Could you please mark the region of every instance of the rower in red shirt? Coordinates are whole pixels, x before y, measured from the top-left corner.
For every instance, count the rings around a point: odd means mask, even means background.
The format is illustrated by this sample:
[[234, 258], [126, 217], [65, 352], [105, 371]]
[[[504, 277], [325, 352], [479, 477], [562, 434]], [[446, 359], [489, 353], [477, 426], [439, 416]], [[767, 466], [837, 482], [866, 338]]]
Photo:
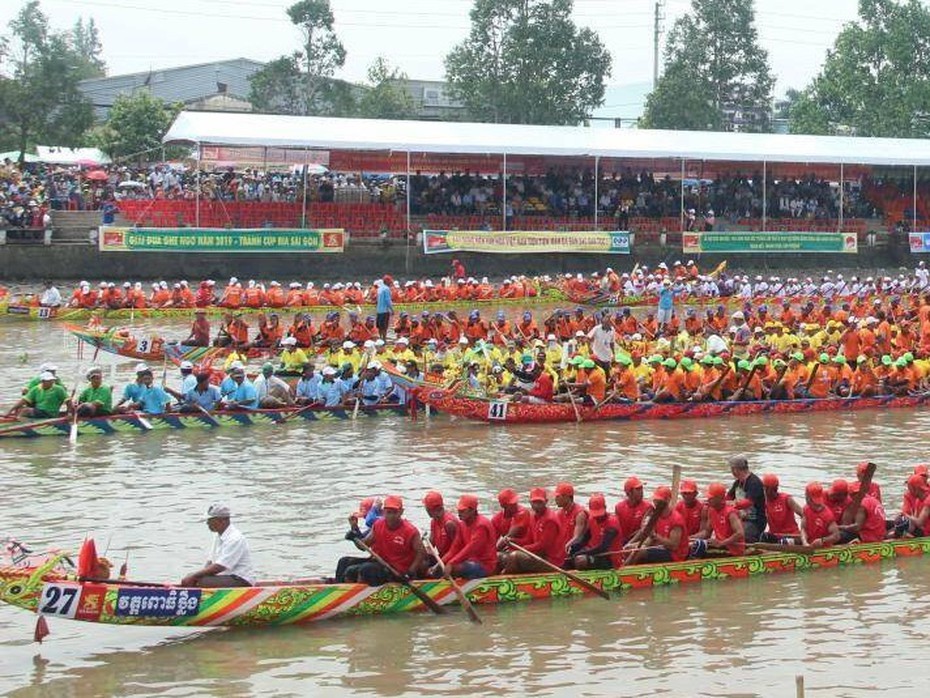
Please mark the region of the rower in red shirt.
[[682, 517], [684, 521], [686, 534], [689, 538], [699, 532], [704, 525], [705, 511], [706, 505], [699, 500], [697, 484], [692, 480], [683, 480], [679, 489], [682, 498], [676, 505], [675, 509]]
[[828, 547], [840, 542], [841, 534], [832, 511], [826, 504], [825, 494], [822, 485], [818, 482], [810, 482], [805, 489], [806, 504], [802, 511], [801, 543], [815, 548]]
[[[530, 500], [532, 511], [532, 526], [533, 542], [523, 547], [554, 565], [561, 566], [565, 558], [564, 547], [559, 544], [559, 522], [555, 512], [547, 507], [548, 494], [544, 488], [533, 488], [530, 493]], [[503, 562], [503, 574], [512, 574], [549, 571], [551, 569], [519, 551], [513, 551], [506, 555]]]
[[519, 495], [515, 490], [507, 488], [500, 491], [498, 495], [498, 500], [501, 510], [492, 517], [492, 523], [499, 539], [498, 544], [498, 549], [504, 549], [510, 540], [524, 547], [532, 541], [532, 516], [530, 511], [519, 504]]
[[671, 487], [661, 486], [654, 491], [653, 500], [654, 510], [663, 507], [650, 536], [642, 541], [642, 546], [629, 558], [630, 564], [672, 562], [683, 561], [688, 557], [690, 541], [685, 529], [685, 522], [677, 510], [669, 506], [672, 498]]
[[558, 507], [557, 516], [559, 523], [559, 541], [565, 552], [565, 559], [570, 561], [582, 547], [586, 539], [588, 530], [588, 514], [584, 507], [574, 501], [574, 487], [570, 483], [562, 482], [555, 487], [555, 502]]
[[652, 508], [652, 504], [643, 499], [643, 483], [635, 476], [627, 479], [624, 484], [625, 499], [617, 503], [615, 507], [615, 513], [621, 528], [622, 545], [625, 545], [641, 527], [644, 517]]
[[[864, 543], [878, 542], [885, 539], [886, 533], [885, 513], [880, 501], [868, 494], [864, 494], [858, 507], [853, 507], [853, 498], [844, 512], [840, 525], [840, 529], [847, 534], [853, 534]], [[854, 497], [859, 491], [861, 487], [861, 482], [857, 481], [849, 484], [849, 493]]]
[[[415, 526], [403, 517], [403, 502], [400, 496], [390, 495], [384, 498], [382, 506], [383, 517], [376, 520], [368, 533], [361, 541], [379, 556], [399, 574], [414, 578], [422, 567], [426, 555], [419, 532]], [[345, 571], [345, 581], [364, 583], [370, 586], [380, 586], [393, 579], [393, 574], [372, 558], [358, 564], [350, 564]]]
[[604, 495], [600, 494], [594, 494], [589, 498], [588, 509], [589, 516], [588, 525], [589, 537], [586, 544], [574, 557], [574, 565], [576, 569], [610, 569], [621, 566], [622, 557], [619, 553], [622, 547], [620, 525], [614, 513], [608, 513]]
[[462, 533], [462, 524], [460, 519], [445, 509], [442, 494], [433, 490], [424, 495], [423, 504], [430, 519], [430, 541], [443, 559]]
[[706, 490], [707, 508], [707, 517], [705, 525], [695, 538], [707, 542], [703, 545], [698, 545], [691, 555], [694, 557], [705, 557], [708, 549], [725, 550], [732, 555], [742, 555], [745, 550], [745, 545], [743, 525], [736, 508], [726, 500], [727, 488], [723, 483], [711, 483]]
[[[463, 525], [461, 535], [457, 537], [445, 558], [446, 564], [451, 567], [451, 572], [453, 576], [469, 579], [475, 579], [495, 574], [498, 562], [496, 544], [496, 536], [493, 526], [488, 518], [478, 513], [478, 499], [475, 495], [465, 494], [460, 497], [457, 507], [459, 517]], [[438, 564], [430, 571], [435, 574], [442, 571]]]
[[[927, 486], [926, 481], [920, 474], [912, 474], [907, 481], [907, 489], [902, 510], [902, 514], [896, 522], [895, 533], [897, 537], [906, 533], [916, 537], [922, 537], [930, 534], [930, 499], [927, 495]], [[904, 513], [903, 509], [911, 509]]]
[[761, 477], [765, 499], [765, 508], [767, 524], [767, 531], [762, 533], [760, 541], [767, 543], [777, 543], [782, 544], [797, 543], [800, 539], [800, 530], [795, 516], [803, 516], [803, 511], [800, 505], [787, 493], [779, 492], [779, 480], [777, 476], [771, 473], [766, 473]]

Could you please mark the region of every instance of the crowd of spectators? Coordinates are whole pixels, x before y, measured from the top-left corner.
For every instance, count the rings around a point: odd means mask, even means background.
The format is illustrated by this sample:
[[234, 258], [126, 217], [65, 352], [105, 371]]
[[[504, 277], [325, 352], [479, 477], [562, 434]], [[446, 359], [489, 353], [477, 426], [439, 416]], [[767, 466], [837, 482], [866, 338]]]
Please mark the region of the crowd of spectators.
[[[508, 175], [506, 202], [502, 204], [502, 178], [498, 175], [482, 175], [465, 172], [411, 175], [410, 203], [412, 215], [481, 216], [591, 218], [595, 211], [604, 219], [614, 218], [622, 229], [633, 218], [679, 217], [683, 202], [687, 229], [712, 229], [720, 223], [762, 218], [777, 219], [836, 220], [841, 200], [838, 184], [811, 175], [777, 179], [769, 176], [763, 203], [762, 172], [725, 174], [713, 179], [686, 179], [682, 182], [667, 175], [658, 178], [648, 171], [601, 173], [596, 188], [593, 169], [553, 168], [543, 175]], [[161, 164], [138, 167], [114, 166], [95, 168], [27, 164], [24, 169], [7, 160], [0, 164], [0, 216], [6, 226], [38, 227], [49, 210], [99, 209], [121, 200], [192, 200], [197, 198], [197, 173], [180, 165]], [[406, 210], [406, 177], [328, 172], [305, 175], [301, 168], [274, 170], [226, 167], [200, 173], [200, 200], [228, 202], [302, 202], [306, 181], [308, 203], [351, 202], [379, 203]], [[909, 197], [914, 183], [887, 179], [845, 183], [842, 200], [845, 219], [878, 217], [895, 202]], [[930, 189], [930, 182], [920, 182], [920, 192]]]

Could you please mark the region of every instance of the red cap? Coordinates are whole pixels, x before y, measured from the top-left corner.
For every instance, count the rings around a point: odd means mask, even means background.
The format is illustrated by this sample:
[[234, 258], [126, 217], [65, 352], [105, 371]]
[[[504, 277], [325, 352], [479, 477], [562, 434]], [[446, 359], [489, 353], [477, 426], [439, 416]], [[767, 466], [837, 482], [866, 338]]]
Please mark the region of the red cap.
[[848, 483], [848, 492], [851, 494], [855, 494], [859, 492], [861, 488], [861, 481], [856, 480]]
[[864, 461], [857, 464], [856, 469], [857, 476], [862, 476], [870, 466], [870, 462]]
[[774, 488], [779, 486], [779, 479], [776, 474], [767, 473], [762, 476], [761, 480], [764, 487]]
[[660, 486], [655, 489], [652, 499], [656, 501], [661, 500], [661, 501], [670, 502], [672, 497], [672, 492], [670, 487], [666, 486]]
[[698, 493], [698, 488], [697, 483], [693, 480], [683, 480], [681, 484], [679, 489], [680, 493]]
[[574, 488], [572, 484], [565, 482], [561, 482], [556, 485], [554, 492], [556, 496], [563, 496], [574, 497]]
[[722, 483], [717, 482], [709, 484], [707, 488], [706, 493], [707, 498], [720, 497], [725, 497], [727, 493], [727, 487]]
[[401, 497], [396, 495], [389, 495], [384, 498], [382, 508], [385, 509], [395, 509], [399, 510], [403, 508], [403, 501]]
[[846, 480], [842, 479], [838, 479], [833, 481], [830, 488], [829, 493], [831, 495], [837, 495], [841, 494], [846, 495], [849, 491], [849, 484]]
[[588, 507], [589, 512], [593, 517], [601, 516], [607, 513], [606, 502], [603, 494], [598, 493], [593, 495], [589, 498]]
[[532, 488], [529, 494], [529, 498], [530, 502], [537, 501], [541, 501], [545, 502], [548, 500], [548, 496], [547, 491], [543, 488]]
[[498, 493], [498, 501], [501, 506], [505, 506], [517, 504], [519, 500], [519, 496], [517, 492], [510, 488], [505, 488]]
[[805, 494], [812, 502], [821, 503], [824, 501], [824, 493], [822, 484], [816, 481], [812, 481], [805, 487]]
[[475, 495], [465, 494], [460, 497], [457, 506], [458, 511], [461, 511], [469, 509], [473, 509], [477, 510], [478, 506], [478, 499]]
[[373, 506], [375, 502], [375, 498], [370, 497], [362, 500], [359, 507], [359, 511], [357, 515], [361, 517], [366, 516]]
[[927, 481], [922, 475], [914, 473], [907, 480], [908, 487], [913, 487], [922, 490], [926, 490], [928, 486]]
[[624, 486], [624, 491], [628, 492], [634, 489], [641, 488], [643, 487], [643, 483], [636, 477], [632, 476], [625, 481]]
[[930, 467], [926, 464], [919, 464], [914, 466], [914, 474], [919, 475], [926, 479], [930, 473]]
[[426, 509], [428, 510], [443, 506], [444, 502], [441, 493], [434, 491], [430, 491], [423, 497], [423, 503]]

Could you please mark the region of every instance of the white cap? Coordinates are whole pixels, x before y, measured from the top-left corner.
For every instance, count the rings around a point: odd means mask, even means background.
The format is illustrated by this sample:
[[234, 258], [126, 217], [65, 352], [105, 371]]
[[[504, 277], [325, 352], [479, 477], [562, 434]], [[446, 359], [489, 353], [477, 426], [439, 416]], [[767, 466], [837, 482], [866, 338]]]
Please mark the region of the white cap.
[[244, 364], [240, 361], [236, 360], [230, 364], [229, 371], [242, 370], [244, 369]]
[[574, 336], [577, 337], [584, 337], [586, 336], [584, 332], [580, 330], [577, 330]]
[[382, 368], [382, 364], [378, 361], [372, 361], [368, 366], [368, 368], [376, 369], [379, 370]]
[[463, 335], [459, 338], [458, 342], [459, 344], [463, 344], [467, 345], [469, 341], [467, 337]]
[[374, 340], [368, 339], [370, 340], [366, 340], [363, 344], [363, 347], [367, 349], [375, 347], [376, 345]]
[[39, 377], [40, 381], [52, 381], [56, 380], [55, 374], [49, 371], [43, 371]]
[[405, 337], [401, 337], [397, 339], [395, 343], [398, 344], [405, 344], [403, 345], [409, 344], [409, 339]]
[[181, 362], [179, 366], [180, 370], [192, 370], [194, 367], [192, 362], [188, 360], [185, 360]]
[[293, 346], [297, 344], [297, 340], [294, 336], [290, 336], [282, 339], [281, 344], [285, 346]]
[[551, 333], [547, 335], [547, 341], [557, 341], [557, 338], [555, 334]]
[[342, 345], [343, 349], [351, 349], [356, 347], [355, 343], [347, 340]]
[[327, 366], [323, 368], [322, 373], [324, 376], [335, 375], [336, 373], [336, 369], [331, 366]]
[[214, 518], [231, 518], [231, 511], [228, 505], [224, 503], [214, 503], [209, 506], [204, 517], [207, 519]]
[[138, 374], [151, 370], [146, 363], [138, 363], [135, 369], [135, 373]]

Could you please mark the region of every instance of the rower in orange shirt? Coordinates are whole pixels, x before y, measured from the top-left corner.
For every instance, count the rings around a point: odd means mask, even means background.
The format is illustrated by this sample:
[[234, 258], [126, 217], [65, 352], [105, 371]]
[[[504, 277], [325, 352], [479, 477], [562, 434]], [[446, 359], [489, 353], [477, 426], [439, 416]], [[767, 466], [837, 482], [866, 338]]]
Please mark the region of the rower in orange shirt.
[[[822, 399], [830, 396], [830, 392], [833, 386], [836, 372], [831, 365], [829, 355], [825, 353], [821, 353], [818, 359], [817, 372], [808, 388], [808, 396], [812, 398]], [[811, 371], [816, 369], [812, 366]]]
[[861, 355], [857, 358], [855, 371], [854, 371], [849, 393], [851, 397], [871, 397], [877, 395], [879, 382], [877, 377], [872, 367], [871, 361], [866, 355]]
[[501, 510], [494, 515], [491, 521], [499, 538], [498, 549], [504, 549], [510, 541], [524, 547], [533, 541], [532, 532], [532, 516], [530, 511], [519, 504], [519, 495], [515, 490], [508, 488], [499, 491], [498, 500]]
[[322, 305], [321, 293], [315, 288], [313, 282], [308, 282], [303, 292], [303, 305], [309, 307]]
[[464, 329], [465, 336], [473, 343], [480, 339], [486, 341], [488, 334], [488, 329], [486, 324], [480, 318], [480, 314], [478, 310], [474, 310], [470, 313], [468, 321]]
[[270, 286], [265, 296], [265, 305], [269, 307], [276, 308], [284, 307], [285, 303], [285, 294], [278, 281], [271, 281]]
[[625, 354], [621, 354], [618, 358], [613, 370], [612, 381], [612, 391], [621, 401], [638, 402], [640, 398], [640, 391], [638, 382], [635, 374], [632, 369], [633, 360]]
[[285, 298], [285, 305], [288, 307], [299, 307], [303, 305], [304, 301], [300, 283], [296, 282], [289, 283], [289, 289]]
[[150, 304], [152, 307], [159, 308], [167, 307], [171, 300], [170, 292], [168, 291], [166, 282], [153, 283], [153, 291], [150, 297]]
[[526, 340], [538, 339], [540, 335], [539, 329], [530, 311], [526, 311], [523, 313], [522, 320], [516, 325], [518, 334]]
[[738, 387], [730, 397], [731, 400], [760, 400], [762, 396], [762, 382], [757, 370], [753, 371], [753, 363], [744, 359], [737, 362], [736, 381]]
[[704, 525], [705, 513], [705, 504], [699, 500], [697, 484], [692, 480], [682, 480], [679, 490], [681, 499], [676, 505], [675, 509], [684, 519], [686, 534], [689, 538], [699, 532]]
[[260, 347], [277, 347], [283, 336], [283, 328], [280, 324], [278, 313], [272, 312], [266, 317], [263, 313], [258, 315], [258, 332], [253, 342], [253, 346]]
[[236, 277], [232, 277], [229, 283], [225, 289], [222, 297], [218, 305], [234, 309], [241, 307], [242, 299], [242, 288]]
[[[654, 402], [680, 402], [686, 399], [685, 393], [686, 393], [684, 372], [673, 358], [667, 358], [662, 363], [664, 370], [664, 375], [661, 379], [653, 399]], [[660, 373], [656, 370], [656, 374]]]
[[511, 327], [503, 311], [498, 311], [496, 321], [490, 325], [489, 331], [492, 343], [498, 346], [505, 346], [508, 341], [512, 339]]
[[[559, 523], [556, 513], [547, 506], [548, 494], [544, 488], [535, 488], [530, 491], [532, 538], [532, 542], [523, 547], [553, 565], [560, 566], [564, 563], [565, 557], [564, 548], [559, 545]], [[527, 572], [549, 572], [551, 568], [542, 564], [519, 551], [513, 551], [503, 557], [502, 574], [515, 574]]]
[[294, 320], [287, 332], [288, 336], [294, 337], [297, 341], [297, 346], [303, 348], [307, 348], [311, 346], [313, 342], [313, 338], [317, 331], [313, 327], [311, 315], [299, 312], [295, 314]]

